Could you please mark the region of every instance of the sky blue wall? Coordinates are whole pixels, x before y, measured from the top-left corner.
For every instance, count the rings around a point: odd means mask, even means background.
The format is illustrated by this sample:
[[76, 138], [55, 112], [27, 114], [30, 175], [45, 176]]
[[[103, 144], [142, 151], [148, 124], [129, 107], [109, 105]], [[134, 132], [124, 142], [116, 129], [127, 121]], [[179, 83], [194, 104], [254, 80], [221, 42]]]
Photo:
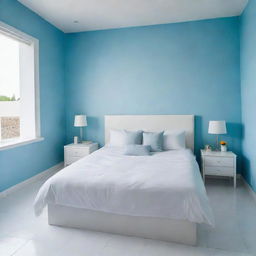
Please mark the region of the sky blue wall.
[[243, 173], [246, 179], [251, 186], [256, 192], [256, 147], [255, 149], [256, 141], [256, 14], [256, 0], [250, 0], [248, 5], [246, 9], [241, 17], [241, 85], [242, 107], [242, 123], [244, 127], [243, 138], [244, 169]]
[[63, 159], [63, 146], [65, 138], [64, 83], [64, 34], [35, 14], [20, 4], [15, 0], [0, 0], [0, 21], [4, 22], [40, 40], [40, 91], [41, 125], [41, 134], [45, 139], [44, 141], [19, 147], [12, 149], [0, 151], [0, 191], [2, 191], [62, 161]]
[[78, 130], [72, 127], [74, 114], [84, 113], [89, 116], [88, 125], [86, 129], [87, 139], [97, 141], [103, 144], [104, 138], [103, 130], [104, 124], [104, 115], [109, 114], [196, 114], [196, 152], [206, 143], [214, 143], [215, 136], [207, 134], [208, 120], [227, 120], [229, 136], [223, 136], [229, 143], [229, 147], [240, 155], [241, 151], [241, 116], [239, 50], [239, 19], [236, 17], [174, 24], [110, 30], [68, 34], [66, 40], [66, 88], [67, 102], [67, 140], [72, 142], [72, 137], [79, 134]]
[[[84, 113], [88, 115], [88, 121], [89, 125], [86, 130], [87, 139], [95, 140], [103, 144], [104, 138], [103, 130], [104, 124], [104, 115], [109, 114], [196, 114], [196, 147], [197, 153], [204, 143], [214, 143], [214, 136], [207, 134], [208, 120], [223, 119], [227, 121], [229, 134], [222, 137], [229, 142], [230, 148], [240, 155], [241, 151], [241, 120], [239, 46], [239, 18], [230, 18], [173, 24], [80, 33], [65, 35], [15, 0], [0, 0], [0, 20], [35, 37], [40, 40], [40, 88], [41, 130], [44, 141], [3, 151], [0, 151], [0, 191], [18, 183], [58, 163], [63, 160], [63, 147], [66, 133], [66, 141], [72, 141], [72, 137], [78, 134], [78, 130], [73, 127], [73, 118], [76, 113]], [[67, 134], [64, 128], [67, 124]], [[64, 93], [64, 82], [66, 89]]]

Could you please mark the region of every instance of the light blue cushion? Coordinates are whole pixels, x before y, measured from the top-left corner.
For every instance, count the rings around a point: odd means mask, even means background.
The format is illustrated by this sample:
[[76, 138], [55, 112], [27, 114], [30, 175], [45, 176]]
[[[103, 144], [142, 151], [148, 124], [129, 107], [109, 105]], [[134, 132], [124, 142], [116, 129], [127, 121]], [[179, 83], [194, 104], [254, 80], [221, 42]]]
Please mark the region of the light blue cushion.
[[164, 132], [143, 132], [143, 145], [148, 145], [152, 148], [150, 150], [153, 152], [159, 152], [163, 150], [163, 136]]
[[133, 144], [137, 144], [141, 145], [142, 143], [142, 135], [143, 131], [140, 130], [136, 131], [128, 131], [126, 130], [124, 131], [125, 135], [125, 143], [126, 145]]
[[141, 156], [150, 155], [150, 146], [136, 145], [127, 145], [126, 144], [124, 153], [125, 155], [136, 156]]

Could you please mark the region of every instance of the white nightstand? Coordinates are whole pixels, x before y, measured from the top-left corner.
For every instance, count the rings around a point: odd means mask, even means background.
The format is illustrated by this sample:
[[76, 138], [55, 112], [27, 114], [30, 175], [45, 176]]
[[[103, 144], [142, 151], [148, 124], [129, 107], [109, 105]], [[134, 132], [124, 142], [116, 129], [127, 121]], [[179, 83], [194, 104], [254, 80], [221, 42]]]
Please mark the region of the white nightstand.
[[94, 143], [86, 144], [80, 143], [82, 144], [71, 144], [64, 146], [64, 165], [67, 166], [80, 159], [83, 157], [88, 155], [98, 149], [98, 143]]
[[236, 161], [237, 155], [230, 151], [226, 152], [220, 152], [214, 151], [206, 152], [205, 150], [201, 150], [202, 175], [205, 182], [205, 175], [220, 176], [233, 177], [234, 181], [234, 187], [236, 187]]

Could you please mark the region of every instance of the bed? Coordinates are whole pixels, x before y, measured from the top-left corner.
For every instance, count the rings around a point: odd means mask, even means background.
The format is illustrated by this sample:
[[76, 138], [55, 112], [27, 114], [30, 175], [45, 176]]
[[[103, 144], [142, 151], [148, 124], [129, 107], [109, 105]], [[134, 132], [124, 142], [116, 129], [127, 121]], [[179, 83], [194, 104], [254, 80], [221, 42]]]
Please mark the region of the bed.
[[197, 223], [206, 223], [210, 225], [214, 224], [211, 210], [196, 160], [193, 154], [194, 146], [194, 115], [157, 115], [153, 116], [105, 116], [105, 143], [108, 144], [110, 129], [117, 129], [158, 131], [162, 130], [179, 129], [185, 130], [187, 149], [175, 150], [154, 153], [150, 156], [124, 156], [122, 148], [106, 146], [86, 157], [65, 168], [45, 182], [38, 192], [34, 206], [36, 215], [40, 214], [45, 206], [48, 205], [48, 220], [49, 224], [69, 227], [82, 228], [98, 231], [155, 239], [192, 245], [196, 244], [196, 231]]

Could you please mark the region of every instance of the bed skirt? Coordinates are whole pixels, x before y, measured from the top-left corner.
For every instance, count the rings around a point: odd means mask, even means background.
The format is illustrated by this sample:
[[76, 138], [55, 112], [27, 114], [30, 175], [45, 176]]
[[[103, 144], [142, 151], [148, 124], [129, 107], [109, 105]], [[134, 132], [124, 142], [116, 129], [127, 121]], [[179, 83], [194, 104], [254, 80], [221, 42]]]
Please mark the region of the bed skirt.
[[75, 228], [86, 229], [95, 231], [111, 233], [146, 238], [171, 242], [175, 242], [190, 245], [195, 245], [197, 236], [197, 224], [192, 222], [180, 220], [175, 220], [163, 218], [128, 216], [102, 212], [76, 208], [53, 204], [48, 204], [48, 222], [50, 225], [54, 225]]

